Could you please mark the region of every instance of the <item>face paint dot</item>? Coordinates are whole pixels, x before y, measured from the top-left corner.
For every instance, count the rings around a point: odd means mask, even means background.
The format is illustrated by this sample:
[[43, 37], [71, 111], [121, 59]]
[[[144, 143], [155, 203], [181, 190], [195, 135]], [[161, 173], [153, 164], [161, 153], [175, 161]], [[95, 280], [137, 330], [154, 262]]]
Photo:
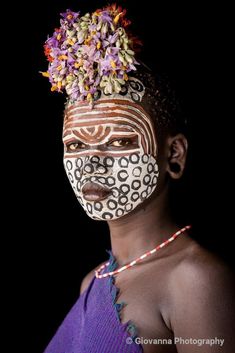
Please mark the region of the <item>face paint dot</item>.
[[122, 196], [118, 199], [118, 203], [121, 205], [125, 205], [128, 201], [128, 198], [126, 196]]
[[152, 185], [156, 185], [157, 183], [157, 176], [155, 175], [152, 180]]
[[120, 208], [118, 208], [115, 213], [116, 217], [120, 217], [124, 214], [124, 210]]
[[81, 158], [77, 158], [75, 163], [78, 168], [81, 168], [83, 165], [83, 160]]
[[156, 162], [154, 165], [154, 172], [157, 173], [158, 173], [158, 166]]
[[66, 163], [66, 167], [69, 172], [72, 168], [72, 162], [69, 160], [67, 160]]
[[143, 180], [144, 185], [148, 185], [150, 183], [151, 177], [148, 175], [146, 175]]
[[79, 195], [77, 198], [77, 199], [79, 203], [83, 206], [84, 206], [84, 204], [82, 199]]
[[127, 158], [125, 157], [121, 157], [123, 158], [120, 158], [118, 162], [120, 167], [125, 167], [123, 168], [128, 167], [129, 162]]
[[130, 189], [130, 186], [127, 184], [122, 184], [120, 188], [121, 193], [125, 195], [129, 193]]
[[105, 212], [104, 214], [103, 212], [102, 218], [108, 220], [112, 219], [113, 217], [114, 216], [110, 213], [109, 212]]
[[89, 203], [86, 204], [87, 211], [91, 214], [92, 214], [92, 205]]
[[96, 168], [96, 172], [100, 174], [104, 174], [108, 171], [107, 170], [103, 165], [99, 164], [98, 164]]
[[99, 156], [93, 156], [90, 158], [90, 162], [95, 163], [99, 163], [100, 159]]
[[89, 174], [94, 172], [94, 168], [92, 164], [86, 164], [84, 170], [86, 173], [90, 173]]
[[149, 156], [146, 154], [145, 153], [142, 157], [142, 161], [144, 164], [148, 163], [149, 159]]
[[139, 94], [135, 92], [131, 92], [130, 95], [131, 95], [131, 99], [135, 102], [140, 102], [141, 100], [140, 95]]
[[94, 209], [98, 211], [101, 211], [103, 208], [103, 206], [101, 202], [95, 202], [94, 205]]
[[70, 182], [73, 183], [74, 183], [74, 179], [72, 174], [70, 172], [67, 174]]
[[139, 180], [135, 180], [132, 182], [132, 186], [131, 184], [132, 189], [137, 190], [141, 187], [141, 182]]
[[101, 178], [97, 178], [97, 179], [101, 184], [105, 184], [106, 182], [105, 178], [99, 177]]
[[129, 83], [131, 88], [136, 91], [141, 92], [144, 90], [144, 86], [139, 82], [134, 80], [130, 80]]
[[112, 192], [112, 196], [116, 198], [117, 197], [118, 197], [120, 193], [118, 189], [119, 188], [114, 187], [116, 188], [112, 188], [111, 190]]
[[124, 87], [123, 85], [120, 92], [119, 90], [119, 94], [123, 96], [124, 96], [128, 93], [128, 89], [126, 84]]
[[97, 90], [94, 94], [94, 99], [95, 101], [99, 99], [101, 95], [101, 91], [99, 90]]
[[81, 183], [79, 182], [77, 182], [76, 188], [79, 193], [81, 189]]
[[109, 186], [113, 186], [115, 183], [115, 179], [112, 177], [108, 177], [107, 179], [107, 183]]
[[92, 176], [90, 179], [91, 182], [95, 182], [97, 179], [97, 177], [96, 176]]
[[147, 169], [148, 173], [152, 173], [154, 169], [154, 167], [152, 163], [149, 163], [147, 167]]
[[82, 187], [87, 181], [91, 181], [89, 180], [86, 178], [87, 179], [82, 179], [84, 180], [80, 181], [80, 187]]
[[114, 200], [109, 200], [107, 203], [107, 207], [111, 210], [113, 210], [117, 208], [117, 202]]
[[125, 206], [125, 210], [128, 212], [130, 212], [133, 208], [133, 204], [129, 203], [128, 202]]
[[130, 155], [130, 159], [131, 163], [136, 164], [139, 162], [139, 155], [135, 153], [134, 153]]
[[147, 194], [149, 195], [150, 194], [152, 189], [150, 185], [147, 187]]
[[127, 177], [128, 179], [128, 175], [127, 171], [123, 170], [122, 170], [118, 172], [117, 176], [119, 181], [126, 181]]
[[79, 180], [81, 179], [81, 174], [79, 169], [77, 169], [74, 171], [75, 177], [78, 181]]
[[104, 165], [108, 167], [112, 167], [114, 163], [114, 158], [110, 157], [105, 157], [103, 161]]
[[138, 200], [139, 198], [139, 193], [138, 192], [134, 192], [131, 196], [131, 200], [134, 202]]
[[141, 175], [142, 169], [141, 167], [137, 167], [133, 169], [132, 174], [133, 176], [138, 177]]
[[147, 196], [147, 192], [145, 191], [144, 190], [141, 194], [141, 199], [144, 200]]
[[82, 186], [87, 182], [91, 180], [88, 178], [84, 178], [86, 179], [82, 180], [81, 185]]

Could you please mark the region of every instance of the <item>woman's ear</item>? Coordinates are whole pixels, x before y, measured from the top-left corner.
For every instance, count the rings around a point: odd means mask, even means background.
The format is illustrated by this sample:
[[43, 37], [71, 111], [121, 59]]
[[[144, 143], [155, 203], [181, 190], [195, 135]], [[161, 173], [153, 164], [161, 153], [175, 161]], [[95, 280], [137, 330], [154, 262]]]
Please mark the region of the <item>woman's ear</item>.
[[177, 134], [177, 135], [169, 137], [168, 137], [167, 141], [168, 149], [168, 158], [167, 171], [173, 180], [174, 179], [179, 179], [183, 174], [183, 173], [185, 166], [187, 154], [188, 144], [186, 137], [182, 134]]

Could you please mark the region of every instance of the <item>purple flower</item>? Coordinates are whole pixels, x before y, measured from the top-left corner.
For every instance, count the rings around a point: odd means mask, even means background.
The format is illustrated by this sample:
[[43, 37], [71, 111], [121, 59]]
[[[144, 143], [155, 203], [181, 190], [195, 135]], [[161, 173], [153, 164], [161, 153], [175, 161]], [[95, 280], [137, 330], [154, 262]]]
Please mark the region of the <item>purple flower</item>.
[[68, 23], [72, 23], [72, 24], [76, 21], [80, 14], [80, 12], [74, 12], [69, 9], [67, 9], [66, 12], [62, 13], [60, 13], [60, 14], [64, 20], [68, 22]]
[[87, 14], [81, 18], [79, 12], [74, 12], [68, 9], [63, 13], [61, 13], [60, 28], [55, 30], [51, 37], [47, 39], [45, 47], [45, 53], [49, 62], [47, 74], [52, 85], [52, 90], [60, 91], [65, 89], [70, 98], [74, 100], [77, 99], [81, 100], [85, 99], [92, 100], [92, 97], [99, 87], [107, 93], [118, 93], [125, 83], [124, 79], [128, 79], [127, 72], [134, 70], [137, 63], [134, 57], [134, 53], [130, 48], [130, 41], [124, 28], [119, 20], [120, 10], [109, 6], [102, 10], [98, 10], [92, 14]]

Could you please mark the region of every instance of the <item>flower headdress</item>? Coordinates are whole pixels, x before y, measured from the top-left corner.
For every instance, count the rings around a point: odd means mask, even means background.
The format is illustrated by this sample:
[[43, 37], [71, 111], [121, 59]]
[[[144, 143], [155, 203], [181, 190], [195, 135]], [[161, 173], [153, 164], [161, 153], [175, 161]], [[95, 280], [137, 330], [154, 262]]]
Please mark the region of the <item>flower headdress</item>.
[[69, 10], [61, 14], [60, 28], [56, 29], [52, 36], [47, 39], [44, 47], [46, 56], [49, 63], [48, 72], [42, 72], [43, 76], [48, 77], [52, 86], [50, 90], [61, 92], [65, 90], [68, 95], [70, 103], [79, 100], [87, 100], [91, 102], [96, 99], [98, 89], [107, 94], [119, 93], [128, 80], [128, 73], [136, 69], [135, 65], [138, 64], [134, 56], [133, 46], [140, 43], [128, 34], [126, 29], [131, 22], [125, 18], [126, 11], [114, 4], [87, 14], [81, 17], [79, 12], [73, 12]]

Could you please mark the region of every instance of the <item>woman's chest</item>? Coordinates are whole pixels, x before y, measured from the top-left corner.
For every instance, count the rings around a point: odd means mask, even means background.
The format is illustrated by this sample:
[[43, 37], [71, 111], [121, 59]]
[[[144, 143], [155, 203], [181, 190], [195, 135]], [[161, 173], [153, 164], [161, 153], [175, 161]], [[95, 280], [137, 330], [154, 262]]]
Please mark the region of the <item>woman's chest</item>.
[[124, 303], [119, 314], [120, 319], [122, 323], [130, 322], [132, 325], [132, 333], [144, 348], [144, 353], [167, 352], [169, 353], [176, 352], [174, 344], [174, 339], [173, 334], [167, 324], [168, 314], [167, 283], [160, 278], [152, 278], [147, 274], [144, 276], [140, 276], [131, 278], [127, 276], [125, 277], [116, 278], [115, 284], [119, 291], [116, 300], [117, 303]]

